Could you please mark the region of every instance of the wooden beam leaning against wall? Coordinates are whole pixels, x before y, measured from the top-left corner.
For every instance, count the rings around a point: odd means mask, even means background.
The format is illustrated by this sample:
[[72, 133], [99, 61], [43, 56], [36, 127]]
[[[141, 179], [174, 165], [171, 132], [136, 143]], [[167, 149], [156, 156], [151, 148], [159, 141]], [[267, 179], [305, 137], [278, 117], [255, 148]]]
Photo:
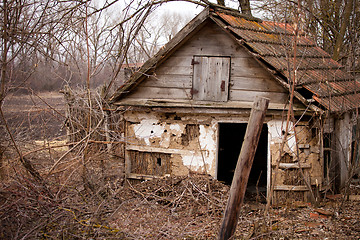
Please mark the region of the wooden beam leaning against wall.
[[254, 103], [250, 116], [243, 143], [236, 167], [230, 190], [230, 193], [219, 234], [218, 240], [222, 240], [229, 239], [234, 234], [236, 227], [240, 209], [243, 201], [248, 180], [253, 161], [260, 136], [268, 105], [270, 100], [266, 98], [257, 98]]

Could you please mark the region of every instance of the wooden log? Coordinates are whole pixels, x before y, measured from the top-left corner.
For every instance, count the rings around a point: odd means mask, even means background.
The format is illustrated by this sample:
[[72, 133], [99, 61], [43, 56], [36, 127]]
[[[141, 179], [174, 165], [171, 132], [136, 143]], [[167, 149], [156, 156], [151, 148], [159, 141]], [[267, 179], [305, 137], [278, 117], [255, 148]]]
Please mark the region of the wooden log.
[[235, 171], [230, 191], [229, 199], [228, 200], [218, 238], [220, 240], [229, 239], [234, 234], [236, 227], [240, 208], [243, 201], [248, 180], [254, 157], [260, 136], [267, 109], [270, 100], [266, 98], [261, 98], [255, 100], [250, 116], [246, 131], [245, 136]]

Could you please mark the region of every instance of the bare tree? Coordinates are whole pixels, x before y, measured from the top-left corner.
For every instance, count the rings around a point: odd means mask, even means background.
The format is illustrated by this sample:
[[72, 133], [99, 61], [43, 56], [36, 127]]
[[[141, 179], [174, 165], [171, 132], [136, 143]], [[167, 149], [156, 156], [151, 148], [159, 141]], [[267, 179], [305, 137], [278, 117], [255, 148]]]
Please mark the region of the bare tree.
[[[306, 32], [309, 37], [313, 38], [316, 43], [331, 55], [333, 59], [342, 63], [347, 67], [349, 71], [355, 72], [359, 67], [359, 63], [355, 60], [359, 53], [359, 46], [358, 35], [360, 27], [359, 20], [360, 18], [359, 13], [360, 5], [358, 1], [350, 0], [343, 1], [327, 0], [321, 0], [313, 1], [303, 0], [299, 5], [302, 16], [299, 23], [303, 32]], [[262, 11], [262, 15], [277, 16], [275, 20], [285, 22], [294, 22], [293, 9], [297, 8], [297, 3], [293, 1], [284, 1], [280, 2], [275, 0], [268, 0], [261, 3], [256, 3], [257, 7], [256, 11]]]
[[250, 4], [250, 0], [239, 0], [239, 2], [240, 8], [242, 13], [246, 15], [252, 16]]
[[225, 1], [223, 0], [217, 0], [217, 4], [222, 5], [220, 6], [225, 6]]

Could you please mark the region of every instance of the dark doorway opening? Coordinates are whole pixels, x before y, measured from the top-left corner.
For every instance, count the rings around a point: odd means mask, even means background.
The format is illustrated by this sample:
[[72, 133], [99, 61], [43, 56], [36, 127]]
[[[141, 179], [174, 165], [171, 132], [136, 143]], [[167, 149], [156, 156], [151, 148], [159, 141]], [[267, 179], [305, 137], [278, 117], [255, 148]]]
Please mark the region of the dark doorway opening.
[[[222, 181], [226, 184], [231, 185], [238, 158], [244, 138], [247, 125], [247, 123], [219, 123], [219, 137], [218, 160], [218, 172], [217, 177], [219, 181]], [[262, 199], [266, 197], [267, 177], [267, 169], [268, 135], [268, 129], [266, 124], [264, 124], [262, 130], [259, 141], [253, 164], [248, 181], [246, 197], [248, 197], [255, 194]]]

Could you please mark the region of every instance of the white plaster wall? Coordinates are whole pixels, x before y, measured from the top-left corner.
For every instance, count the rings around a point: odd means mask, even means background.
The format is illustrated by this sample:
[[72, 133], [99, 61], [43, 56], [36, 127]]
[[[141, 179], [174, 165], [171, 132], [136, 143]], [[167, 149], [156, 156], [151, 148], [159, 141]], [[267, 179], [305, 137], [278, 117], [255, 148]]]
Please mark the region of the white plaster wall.
[[145, 141], [146, 146], [152, 146], [151, 140], [159, 140], [160, 147], [164, 148], [168, 148], [170, 145], [170, 138], [171, 134], [180, 135], [184, 132], [185, 124], [177, 123], [168, 124], [165, 122], [160, 121], [158, 117], [154, 114], [135, 114], [140, 121], [140, 123], [131, 125], [136, 139]]
[[[272, 120], [267, 123], [268, 126], [269, 136], [270, 145], [271, 144], [281, 143], [283, 138], [283, 130], [285, 133], [286, 127], [286, 123], [281, 120]], [[289, 133], [288, 137], [287, 142], [286, 144], [293, 154], [295, 154], [296, 148], [296, 140], [294, 134], [294, 126], [292, 122], [289, 122]]]
[[198, 139], [194, 139], [188, 146], [181, 145], [181, 138], [182, 134], [186, 134], [186, 124], [190, 124], [188, 119], [184, 122], [172, 120], [165, 120], [161, 119], [160, 115], [137, 113], [131, 115], [132, 121], [140, 123], [133, 123], [129, 126], [132, 130], [134, 136], [128, 136], [130, 144], [145, 147], [154, 152], [160, 151], [165, 153], [169, 153], [179, 155], [182, 160], [182, 164], [190, 171], [209, 174], [215, 177], [216, 173], [217, 132], [217, 122], [212, 120], [210, 124], [199, 124], [199, 135]]
[[216, 178], [216, 161], [217, 141], [216, 137], [217, 129], [217, 124], [214, 120], [211, 125], [207, 126], [208, 125], [199, 125], [200, 129], [199, 144], [199, 150], [201, 151], [196, 151], [194, 155], [182, 155], [183, 163], [186, 166], [192, 171], [201, 172], [206, 172]]

